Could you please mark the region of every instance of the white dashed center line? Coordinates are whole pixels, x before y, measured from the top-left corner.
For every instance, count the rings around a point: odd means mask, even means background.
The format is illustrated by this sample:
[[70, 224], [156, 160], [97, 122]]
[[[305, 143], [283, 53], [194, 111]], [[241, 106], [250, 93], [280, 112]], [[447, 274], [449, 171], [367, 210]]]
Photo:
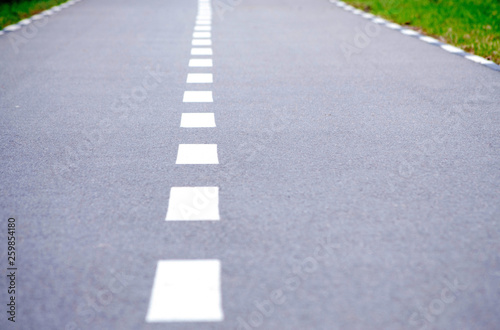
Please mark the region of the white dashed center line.
[[[224, 317], [222, 308], [221, 279], [221, 265], [219, 260], [162, 260], [158, 262], [146, 322], [193, 322], [222, 321]], [[171, 187], [165, 221], [219, 221], [219, 187], [199, 187]], [[217, 144], [179, 144], [177, 153], [176, 164], [219, 164]], [[198, 13], [194, 29], [192, 42], [192, 46], [211, 46], [211, 6], [209, 0], [199, 0]], [[214, 113], [194, 113], [181, 113], [180, 128], [216, 128]], [[185, 91], [183, 97], [183, 103], [213, 103], [212, 91], [204, 91]], [[209, 84], [213, 83], [213, 73], [188, 73], [186, 83], [198, 83]], [[189, 68], [210, 68], [214, 65], [211, 58], [194, 58], [189, 61]], [[192, 47], [191, 56], [213, 56], [212, 47]]]

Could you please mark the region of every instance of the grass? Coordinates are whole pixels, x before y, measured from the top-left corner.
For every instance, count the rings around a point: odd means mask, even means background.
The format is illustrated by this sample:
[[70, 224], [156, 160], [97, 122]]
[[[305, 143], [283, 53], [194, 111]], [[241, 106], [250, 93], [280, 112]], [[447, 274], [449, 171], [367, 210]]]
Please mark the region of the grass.
[[67, 1], [68, 0], [0, 0], [0, 29], [6, 26], [16, 23], [21, 20], [32, 16], [38, 13], [57, 5]]
[[412, 27], [428, 35], [433, 36], [442, 41], [456, 46], [466, 51], [486, 58], [500, 64], [500, 0], [343, 0], [354, 6], [406, 26]]

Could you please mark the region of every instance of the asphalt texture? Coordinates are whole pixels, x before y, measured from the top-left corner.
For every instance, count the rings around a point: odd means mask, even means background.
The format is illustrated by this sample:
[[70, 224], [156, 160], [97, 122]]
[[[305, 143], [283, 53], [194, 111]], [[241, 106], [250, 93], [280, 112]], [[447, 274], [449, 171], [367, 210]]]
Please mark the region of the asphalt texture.
[[[2, 274], [1, 329], [488, 329], [500, 328], [500, 73], [383, 26], [374, 29], [367, 20], [343, 10], [324, 0], [242, 0], [223, 13], [214, 10], [212, 27], [214, 84], [187, 87], [186, 74], [205, 70], [188, 67], [197, 1], [84, 0], [50, 17], [36, 33], [14, 48], [10, 35], [22, 36], [22, 30], [0, 36], [0, 199]], [[172, 259], [220, 259], [224, 320], [220, 322], [145, 323], [157, 261]], [[171, 186], [219, 186], [220, 221], [165, 222]], [[7, 218], [16, 218], [17, 254], [17, 323], [7, 322]], [[175, 165], [177, 149], [180, 143], [217, 143], [220, 165]], [[184, 129], [179, 127], [182, 112], [215, 112], [216, 129]], [[189, 104], [181, 102], [184, 90], [213, 90], [213, 104]], [[373, 31], [368, 43], [359, 48], [359, 32]], [[349, 55], [341, 45], [354, 45], [355, 52]], [[276, 291], [283, 293], [279, 302], [271, 302]]]

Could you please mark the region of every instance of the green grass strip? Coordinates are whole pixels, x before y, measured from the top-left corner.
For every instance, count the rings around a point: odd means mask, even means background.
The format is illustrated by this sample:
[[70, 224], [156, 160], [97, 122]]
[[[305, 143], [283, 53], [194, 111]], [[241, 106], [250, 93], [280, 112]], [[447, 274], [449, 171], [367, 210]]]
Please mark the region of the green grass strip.
[[424, 33], [433, 36], [442, 41], [463, 49], [468, 52], [481, 56], [500, 64], [500, 0], [344, 0], [352, 5], [405, 26], [411, 26]]
[[28, 18], [34, 15], [52, 7], [59, 4], [66, 2], [68, 0], [20, 0], [8, 1], [2, 0], [4, 1], [0, 1], [0, 30], [4, 27], [9, 25], [14, 24], [23, 19]]

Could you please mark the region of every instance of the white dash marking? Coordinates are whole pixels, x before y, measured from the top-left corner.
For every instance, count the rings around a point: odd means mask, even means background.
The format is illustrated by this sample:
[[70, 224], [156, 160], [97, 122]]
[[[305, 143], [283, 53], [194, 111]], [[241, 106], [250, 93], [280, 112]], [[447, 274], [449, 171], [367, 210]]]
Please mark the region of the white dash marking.
[[196, 25], [209, 25], [211, 24], [211, 20], [197, 20], [196, 23]]
[[195, 26], [194, 29], [196, 31], [211, 31], [211, 26]]
[[429, 43], [438, 43], [440, 42], [436, 39], [428, 36], [421, 36], [418, 38], [423, 41]]
[[377, 17], [373, 19], [373, 22], [379, 24], [383, 24], [387, 22], [387, 21], [381, 18]]
[[399, 29], [402, 27], [398, 24], [394, 23], [388, 23], [385, 25], [389, 28], [394, 29]]
[[464, 57], [467, 58], [469, 60], [473, 61], [477, 63], [484, 64], [492, 64], [495, 62], [486, 59], [482, 57], [475, 55], [468, 55]]
[[213, 65], [212, 59], [190, 59], [189, 63], [189, 67], [212, 67]]
[[168, 221], [220, 221], [219, 206], [219, 187], [172, 187], [170, 191], [170, 195], [168, 204], [168, 208], [165, 220]]
[[211, 46], [212, 44], [210, 39], [193, 39], [192, 41], [192, 45], [195, 46]]
[[187, 128], [209, 128], [216, 127], [214, 113], [182, 113], [180, 127]]
[[413, 36], [420, 35], [419, 33], [413, 30], [409, 29], [402, 29], [400, 32], [406, 35]]
[[20, 21], [16, 24], [23, 25], [27, 25], [31, 23], [31, 19], [24, 19]]
[[14, 25], [10, 25], [3, 28], [4, 31], [8, 31], [9, 32], [19, 30], [21, 27], [19, 25], [13, 24]]
[[212, 48], [192, 48], [191, 51], [191, 55], [213, 55]]
[[185, 91], [183, 97], [183, 102], [188, 103], [203, 103], [207, 102], [209, 103], [213, 102], [213, 100], [212, 91]]
[[187, 77], [187, 83], [213, 83], [213, 75], [210, 73], [189, 73]]
[[217, 150], [217, 144], [179, 144], [178, 152], [177, 155], [176, 164], [219, 164]]
[[224, 318], [222, 307], [221, 288], [221, 265], [219, 260], [162, 260], [158, 261], [148, 312], [146, 318], [146, 322], [198, 322], [209, 321], [213, 322], [222, 321]]
[[446, 44], [442, 45], [441, 44], [441, 49], [442, 48], [447, 51], [453, 53], [460, 53], [464, 52], [463, 50], [453, 46]]
[[211, 38], [211, 32], [193, 32], [193, 38]]

